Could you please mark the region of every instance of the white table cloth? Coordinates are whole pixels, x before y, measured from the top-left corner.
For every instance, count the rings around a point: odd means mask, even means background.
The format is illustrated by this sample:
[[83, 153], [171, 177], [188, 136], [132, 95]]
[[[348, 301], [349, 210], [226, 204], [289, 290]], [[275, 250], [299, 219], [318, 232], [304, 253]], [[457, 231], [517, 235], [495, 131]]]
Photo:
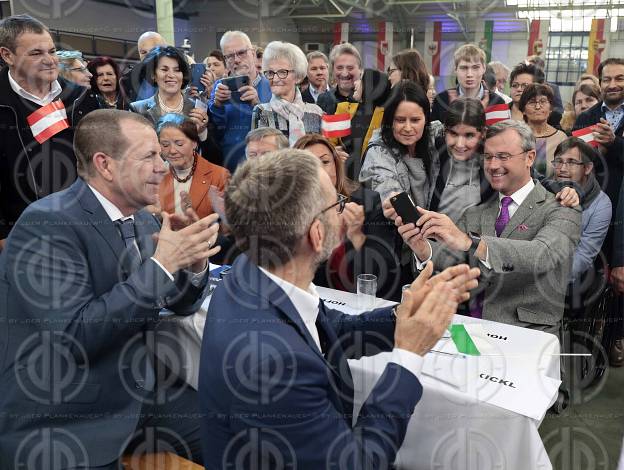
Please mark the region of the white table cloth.
[[[553, 335], [488, 321], [456, 316], [453, 323], [477, 324], [477, 331], [483, 331], [490, 346], [480, 357], [431, 353], [426, 356], [421, 380], [424, 389], [422, 398], [415, 408], [403, 444], [398, 453], [396, 464], [399, 469], [422, 470], [547, 470], [552, 468], [538, 431], [539, 425], [547, 409], [556, 399], [556, 386], [560, 377], [559, 362], [559, 342]], [[168, 364], [175, 363], [173, 367], [193, 387], [197, 389], [200, 347], [209, 299], [196, 314], [186, 317], [170, 316], [160, 322], [157, 332], [167, 338], [167, 347], [158, 349], [157, 355]], [[382, 373], [389, 358], [389, 352], [349, 361], [355, 385], [355, 415]], [[543, 399], [540, 407], [529, 406], [525, 412], [533, 417], [526, 416], [491, 403], [507, 384], [499, 384], [508, 376], [520, 377], [519, 381], [532, 380], [537, 392], [531, 386], [531, 393]], [[356, 295], [319, 287], [319, 293], [329, 307], [351, 314], [357, 314], [361, 306]], [[442, 339], [434, 349], [456, 352], [450, 339]], [[522, 409], [521, 402], [526, 401], [524, 392], [512, 406]], [[386, 301], [377, 299], [376, 307], [391, 305]], [[485, 347], [481, 337], [476, 346]], [[493, 376], [498, 382], [489, 381]]]

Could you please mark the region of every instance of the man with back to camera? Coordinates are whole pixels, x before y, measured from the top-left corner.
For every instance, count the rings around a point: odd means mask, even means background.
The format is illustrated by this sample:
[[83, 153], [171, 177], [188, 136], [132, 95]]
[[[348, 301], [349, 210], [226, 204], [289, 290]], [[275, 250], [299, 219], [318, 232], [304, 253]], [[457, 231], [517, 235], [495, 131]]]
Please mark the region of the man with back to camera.
[[[233, 176], [225, 196], [226, 216], [241, 252], [230, 272], [213, 294], [203, 335], [199, 379], [205, 468], [282, 468], [315, 469], [339, 467], [353, 469], [390, 467], [406, 433], [407, 423], [423, 390], [418, 378], [423, 358], [443, 333], [460, 299], [467, 298], [467, 289], [476, 287], [477, 269], [469, 270], [466, 265], [452, 267], [430, 280], [432, 265], [414, 283], [394, 315], [389, 307], [351, 317], [325, 307], [311, 281], [319, 263], [326, 260], [341, 238], [341, 214], [345, 201], [334, 188], [318, 159], [306, 151], [286, 149], [246, 161]], [[353, 383], [346, 360], [383, 351], [393, 351], [389, 364], [362, 408], [356, 424], [352, 427]]]
[[33, 455], [41, 455], [37, 468], [117, 469], [122, 453], [170, 451], [201, 463], [196, 393], [172, 377], [153, 355], [162, 338], [153, 332], [162, 308], [187, 316], [198, 310], [207, 293], [207, 259], [220, 250], [213, 246], [218, 233], [217, 214], [199, 220], [190, 209], [185, 216], [163, 214], [163, 227], [142, 207], [157, 202], [159, 185], [166, 172], [156, 134], [150, 122], [138, 114], [113, 109], [95, 111], [81, 120], [74, 133], [79, 177], [72, 186], [29, 205], [17, 222], [0, 257], [0, 311], [4, 325], [0, 337], [1, 364], [0, 395], [0, 469], [31, 468]]
[[85, 115], [98, 107], [97, 99], [87, 88], [81, 87], [58, 76], [58, 61], [55, 44], [46, 26], [28, 15], [14, 15], [0, 21], [0, 55], [7, 66], [0, 70], [0, 249], [19, 216], [30, 203], [69, 186], [76, 178], [76, 159], [72, 146], [74, 128]]
[[446, 215], [418, 208], [421, 217], [416, 223], [403, 225], [400, 216], [396, 220], [400, 234], [414, 252], [419, 270], [425, 261], [433, 259], [435, 265], [440, 267], [467, 261], [480, 267], [483, 273], [480, 285], [480, 293], [475, 293], [468, 307], [470, 316], [541, 330], [558, 335], [573, 256], [580, 237], [581, 214], [578, 206], [573, 208], [561, 206], [556, 197], [531, 177], [531, 168], [535, 159], [535, 137], [527, 124], [507, 119], [489, 127], [485, 137], [483, 161], [485, 175], [498, 197], [491, 198], [485, 203], [467, 209], [456, 224]]
[[224, 162], [224, 166], [233, 174], [240, 163], [245, 160], [245, 137], [251, 128], [251, 118], [253, 107], [260, 103], [267, 103], [272, 96], [268, 80], [257, 72], [255, 52], [249, 37], [243, 32], [239, 31], [227, 31], [221, 38], [220, 44], [226, 63], [226, 67], [230, 74], [230, 78], [234, 76], [248, 76], [249, 84], [241, 87], [233, 92], [220, 80], [215, 83], [209, 102], [209, 109], [215, 129], [217, 143], [221, 145]]

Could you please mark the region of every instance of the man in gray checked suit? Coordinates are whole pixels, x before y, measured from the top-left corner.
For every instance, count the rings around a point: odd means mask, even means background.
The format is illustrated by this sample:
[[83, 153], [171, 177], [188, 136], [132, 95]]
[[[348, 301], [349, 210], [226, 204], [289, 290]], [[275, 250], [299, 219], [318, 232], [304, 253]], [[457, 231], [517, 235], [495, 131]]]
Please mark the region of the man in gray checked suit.
[[482, 278], [479, 291], [474, 292], [468, 307], [471, 316], [546, 331], [557, 335], [564, 310], [564, 300], [575, 248], [580, 238], [581, 211], [579, 207], [570, 208], [561, 206], [555, 197], [531, 177], [531, 168], [536, 157], [534, 137], [530, 128], [524, 123], [509, 120], [497, 123], [487, 130], [483, 159], [485, 175], [498, 196], [466, 211], [456, 225], [446, 215], [418, 208], [421, 217], [415, 224], [403, 225], [398, 217], [399, 232], [414, 252], [419, 270], [431, 258], [437, 269], [453, 264], [466, 261], [481, 268]]

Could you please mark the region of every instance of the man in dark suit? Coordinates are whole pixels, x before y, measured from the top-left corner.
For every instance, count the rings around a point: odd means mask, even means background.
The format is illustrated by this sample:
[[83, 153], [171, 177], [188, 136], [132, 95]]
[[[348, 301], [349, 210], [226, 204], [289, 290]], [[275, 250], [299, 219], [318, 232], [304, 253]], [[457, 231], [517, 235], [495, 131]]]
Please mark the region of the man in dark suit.
[[[575, 249], [580, 238], [581, 214], [579, 207], [571, 208], [561, 206], [554, 196], [531, 177], [531, 168], [535, 159], [535, 139], [531, 130], [524, 122], [507, 120], [488, 127], [483, 154], [485, 175], [498, 196], [485, 203], [466, 210], [455, 225], [447, 215], [419, 208], [421, 216], [417, 223], [400, 226], [399, 231], [416, 255], [417, 265], [432, 258], [437, 267], [466, 261], [481, 267], [483, 274], [480, 293], [474, 296], [470, 305], [470, 315], [477, 317], [558, 334], [564, 308], [564, 301]], [[401, 225], [400, 216], [395, 223]]]
[[314, 51], [307, 54], [308, 65], [307, 72], [308, 86], [302, 93], [302, 98], [304, 102], [311, 103], [316, 103], [319, 95], [330, 91], [329, 82], [329, 60], [323, 52], [318, 51]]
[[[624, 177], [624, 59], [618, 58], [608, 58], [600, 64], [598, 70], [602, 94], [602, 101], [577, 116], [574, 126], [574, 130], [582, 129], [592, 125], [596, 126], [593, 133], [593, 137], [599, 144], [599, 149], [603, 157], [596, 165], [596, 176], [601, 186], [610, 199], [613, 208], [618, 209], [622, 184]], [[612, 282], [617, 287], [624, 279], [624, 265], [622, 257], [618, 256], [617, 245], [620, 241], [615, 238], [613, 225], [618, 219], [615, 213], [602, 250], [606, 254], [612, 269]], [[624, 331], [622, 331], [611, 353], [612, 365], [619, 367], [624, 365]], [[624, 316], [624, 309], [620, 306], [618, 317]]]
[[9, 16], [0, 22], [0, 55], [8, 66], [0, 70], [0, 248], [19, 216], [30, 203], [69, 186], [76, 180], [76, 160], [72, 146], [74, 128], [85, 115], [99, 106], [95, 95], [87, 89], [58, 77], [58, 60], [54, 43], [45, 25], [28, 15]]
[[157, 202], [159, 185], [166, 171], [156, 135], [150, 123], [140, 115], [117, 110], [98, 110], [84, 117], [76, 129], [75, 144], [80, 178], [69, 188], [35, 202], [26, 209], [11, 232], [0, 258], [0, 313], [3, 326], [0, 338], [0, 435], [0, 469], [28, 468], [33, 460], [42, 468], [118, 468], [118, 458], [130, 447], [138, 451], [170, 450], [200, 462], [199, 450], [196, 393], [177, 382], [153, 356], [160, 341], [153, 328], [163, 307], [184, 316], [197, 311], [207, 293], [206, 258], [220, 250], [212, 246], [217, 236], [216, 214], [200, 220], [191, 212], [184, 218], [163, 214], [162, 228], [143, 207]]
[[[212, 296], [203, 337], [199, 378], [199, 387], [205, 466], [211, 468], [292, 468], [316, 470], [322, 468], [389, 468], [403, 440], [409, 418], [423, 391], [418, 376], [423, 356], [437, 341], [454, 312], [457, 300], [467, 295], [466, 289], [475, 287], [478, 270], [470, 271], [466, 265], [454, 267], [429, 281], [435, 287], [421, 290], [433, 267], [412, 285], [394, 316], [388, 307], [352, 317], [324, 307], [311, 281], [319, 263], [328, 257], [340, 239], [340, 212], [344, 207], [344, 198], [340, 198], [317, 158], [304, 151], [286, 149], [249, 160], [235, 172], [225, 196], [227, 219], [242, 253], [233, 265], [232, 270]], [[353, 425], [353, 383], [346, 359], [392, 350], [391, 360]]]

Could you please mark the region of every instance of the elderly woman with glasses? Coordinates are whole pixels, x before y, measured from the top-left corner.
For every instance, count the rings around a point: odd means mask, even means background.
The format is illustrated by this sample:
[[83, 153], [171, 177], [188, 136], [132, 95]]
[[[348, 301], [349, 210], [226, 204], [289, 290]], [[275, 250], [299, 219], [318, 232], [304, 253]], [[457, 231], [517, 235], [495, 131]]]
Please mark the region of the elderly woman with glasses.
[[358, 274], [375, 274], [378, 279], [378, 297], [390, 299], [399, 299], [402, 285], [411, 281], [411, 273], [408, 269], [402, 278], [400, 257], [402, 242], [395, 229], [393, 223], [384, 217], [380, 196], [377, 192], [370, 190], [347, 178], [343, 162], [333, 144], [326, 138], [318, 134], [309, 134], [304, 136], [294, 144], [294, 148], [308, 150], [320, 160], [322, 169], [326, 172], [339, 195], [339, 200], [334, 206], [340, 213], [345, 235], [342, 243], [335, 249], [327, 262], [322, 264], [317, 270], [314, 281], [316, 285], [354, 292], [356, 291], [356, 281]]
[[549, 124], [548, 120], [553, 109], [554, 97], [553, 91], [548, 85], [536, 83], [526, 87], [519, 101], [519, 109], [524, 114], [524, 119], [532, 130], [536, 139], [536, 159], [534, 165], [534, 169], [541, 174], [548, 176], [554, 175], [554, 169], [552, 165], [552, 160], [557, 146], [568, 137], [565, 133]]
[[293, 44], [279, 41], [273, 41], [267, 45], [264, 51], [262, 62], [264, 76], [269, 80], [272, 96], [268, 103], [260, 104], [255, 107], [252, 114], [252, 129], [260, 127], [271, 127], [281, 130], [288, 139], [291, 145], [307, 133], [320, 133], [322, 110], [315, 104], [305, 103], [297, 86], [307, 75], [307, 60], [301, 49]]
[[91, 81], [92, 75], [84, 61], [81, 51], [69, 50], [61, 50], [56, 53], [59, 60], [59, 75], [67, 80], [87, 88], [91, 88]]

